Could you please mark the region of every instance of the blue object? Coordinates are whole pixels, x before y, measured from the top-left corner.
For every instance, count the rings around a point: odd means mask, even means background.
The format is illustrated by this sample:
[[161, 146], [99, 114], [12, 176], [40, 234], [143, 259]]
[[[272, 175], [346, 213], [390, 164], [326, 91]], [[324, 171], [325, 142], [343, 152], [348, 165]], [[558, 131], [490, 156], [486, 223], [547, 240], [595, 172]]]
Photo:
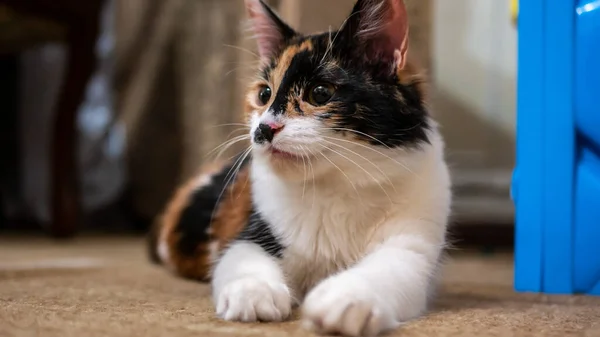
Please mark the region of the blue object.
[[517, 164], [513, 178], [512, 194], [516, 209], [515, 258], [515, 290], [520, 291], [565, 294], [581, 293], [600, 295], [600, 0], [520, 0], [519, 17], [517, 131]]

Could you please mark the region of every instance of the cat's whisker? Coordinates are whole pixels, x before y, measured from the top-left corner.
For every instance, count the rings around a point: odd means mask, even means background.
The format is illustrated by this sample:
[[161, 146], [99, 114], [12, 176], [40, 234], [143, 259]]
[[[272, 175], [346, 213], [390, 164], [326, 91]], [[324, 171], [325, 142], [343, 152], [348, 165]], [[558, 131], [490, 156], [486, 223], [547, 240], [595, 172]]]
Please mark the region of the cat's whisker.
[[[247, 148], [234, 164], [232, 168], [232, 170], [235, 166], [235, 173], [230, 176], [226, 185], [229, 185], [229, 183], [235, 174], [236, 176], [241, 166], [251, 152], [252, 148], [252, 146], [248, 146]], [[226, 178], [227, 180], [227, 175]]]
[[329, 36], [329, 40], [330, 42], [328, 47], [325, 52], [320, 64], [321, 65], [323, 65], [323, 63], [327, 55], [333, 48], [334, 43], [340, 33], [343, 29], [343, 28], [346, 24], [353, 16], [358, 14], [362, 12], [363, 11], [359, 11], [357, 12], [352, 14], [347, 18], [345, 19], [336, 33], [332, 41], [331, 36], [331, 28], [330, 26]]
[[392, 161], [397, 164], [410, 173], [414, 175], [418, 178], [422, 178], [416, 173], [409, 168], [409, 167], [395, 159], [386, 154], [371, 147], [360, 143], [358, 142], [326, 136], [321, 136], [324, 138], [348, 143], [353, 144], [372, 151]]
[[349, 129], [347, 128], [326, 128], [326, 130], [340, 131], [344, 131], [357, 134], [366, 137], [391, 150], [392, 148], [388, 145], [379, 139], [361, 131]]
[[[225, 190], [229, 188], [233, 178], [237, 175], [241, 166], [253, 148], [250, 145], [237, 159], [233, 164], [226, 175], [225, 180], [226, 181], [217, 199], [216, 205], [219, 205], [222, 197], [225, 191]], [[211, 224], [218, 208], [216, 206], [211, 213]]]
[[222, 155], [234, 145], [242, 141], [249, 141], [249, 137], [245, 138], [243, 138], [234, 142], [218, 151], [218, 152], [215, 157], [217, 159], [221, 158]]
[[259, 65], [260, 61], [260, 60], [243, 61], [239, 61], [235, 60], [237, 61], [224, 62], [223, 64], [230, 65], [241, 65], [254, 66]]
[[248, 67], [246, 66], [238, 66], [240, 67], [236, 67], [228, 71], [224, 74], [225, 79], [226, 78], [233, 73], [238, 70], [245, 69]]
[[237, 135], [239, 136], [246, 135], [249, 133], [250, 129], [246, 127], [241, 127], [243, 128], [238, 128], [231, 131], [226, 137], [226, 139], [229, 139], [234, 134], [238, 132], [244, 131], [245, 133], [241, 135]]
[[[244, 139], [230, 139], [218, 145], [210, 151], [203, 156], [204, 161], [208, 159], [212, 160], [218, 160], [220, 159], [220, 155], [229, 148], [234, 144], [243, 140]], [[225, 151], [220, 151], [223, 147]]]
[[225, 140], [224, 142], [218, 145], [212, 150], [205, 155], [208, 156], [222, 147], [227, 145], [231, 142], [234, 142], [238, 140], [238, 139], [245, 138], [243, 137], [249, 138], [249, 135], [239, 135], [235, 137], [230, 139]]
[[205, 159], [212, 155], [214, 153], [218, 151], [217, 156], [214, 158], [216, 159], [220, 158], [221, 155], [232, 146], [237, 143], [245, 140], [249, 140], [250, 136], [246, 134], [244, 135], [240, 135], [226, 141], [219, 145], [209, 152], [204, 156]]
[[384, 146], [389, 149], [391, 149], [391, 147], [390, 147], [382, 141], [374, 137], [363, 132], [351, 129], [345, 128], [324, 128], [324, 130], [343, 131], [344, 131], [361, 135], [375, 141], [383, 146]]
[[245, 52], [256, 57], [256, 58], [260, 58], [258, 54], [246, 48], [241, 47], [233, 45], [225, 44], [223, 44], [223, 46], [238, 50]]
[[[372, 161], [358, 153], [344, 146], [324, 139], [323, 141], [324, 141], [329, 144], [336, 146], [357, 156], [364, 160], [370, 164], [374, 167], [385, 177], [389, 184], [393, 188], [395, 192], [397, 191], [395, 186], [394, 184], [387, 174], [377, 165]], [[377, 180], [371, 175], [376, 182]]]
[[[353, 160], [349, 158], [343, 154], [335, 150], [330, 147], [324, 146], [327, 149], [340, 156], [356, 166], [368, 175], [369, 175], [372, 180], [377, 184], [387, 197], [391, 205], [392, 202], [392, 198], [391, 198], [387, 191], [384, 187], [375, 177], [375, 176], [362, 166]], [[333, 143], [326, 140], [323, 141], [326, 142], [330, 144], [336, 145], [338, 145]], [[320, 145], [323, 146], [323, 144]]]
[[[346, 173], [337, 165], [332, 161], [325, 155], [321, 152], [319, 152], [320, 155], [330, 163], [337, 169], [341, 172], [343, 176], [347, 179], [350, 184], [355, 191], [358, 198], [361, 202], [362, 205], [362, 199], [359, 192], [355, 185]], [[325, 146], [324, 147], [326, 149], [330, 149]]]
[[[322, 66], [324, 63], [324, 61], [330, 51], [333, 47], [333, 44], [334, 40], [332, 40], [332, 33], [331, 26], [329, 26], [329, 41], [328, 46], [320, 62], [319, 66]], [[336, 36], [337, 38], [337, 33]]]
[[[302, 196], [302, 200], [304, 200], [305, 192], [306, 188], [307, 172], [306, 162], [305, 155], [301, 156], [303, 163], [303, 185]], [[302, 150], [301, 145], [299, 149]]]
[[239, 193], [238, 198], [242, 195], [243, 195], [245, 190], [246, 190], [247, 185], [250, 179], [250, 174], [247, 174], [246, 177], [246, 179], [242, 188]]
[[251, 129], [250, 128], [247, 124], [241, 123], [226, 123], [224, 124], [220, 124], [207, 127], [210, 129], [221, 127], [234, 126], [239, 126], [243, 127], [247, 129]]
[[314, 207], [316, 196], [315, 176], [314, 169], [311, 159], [314, 155], [314, 153], [308, 149], [301, 145], [300, 146], [301, 150], [306, 157], [311, 171], [312, 178], [312, 182], [313, 188], [312, 186], [313, 194], [313, 198], [310, 211], [311, 213], [314, 209]]

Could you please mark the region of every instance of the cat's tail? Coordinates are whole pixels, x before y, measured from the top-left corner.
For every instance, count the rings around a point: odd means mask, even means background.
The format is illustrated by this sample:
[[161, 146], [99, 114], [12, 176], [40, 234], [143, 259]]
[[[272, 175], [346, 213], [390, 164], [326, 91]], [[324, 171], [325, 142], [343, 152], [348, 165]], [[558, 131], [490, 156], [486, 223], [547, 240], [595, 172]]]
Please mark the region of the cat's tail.
[[237, 160], [227, 163], [215, 163], [203, 168], [200, 173], [178, 189], [167, 205], [164, 211], [156, 219], [150, 231], [148, 239], [148, 254], [152, 262], [163, 265], [180, 276], [201, 281], [209, 281], [212, 266], [224, 247], [237, 236], [246, 224], [251, 211], [251, 204], [248, 159], [242, 162]]

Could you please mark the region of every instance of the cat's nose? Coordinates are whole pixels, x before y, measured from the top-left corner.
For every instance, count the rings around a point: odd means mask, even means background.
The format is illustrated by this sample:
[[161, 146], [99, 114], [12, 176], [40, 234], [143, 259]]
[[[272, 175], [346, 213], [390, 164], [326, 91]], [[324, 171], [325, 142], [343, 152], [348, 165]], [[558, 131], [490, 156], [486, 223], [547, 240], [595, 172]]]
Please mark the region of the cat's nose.
[[254, 142], [261, 144], [265, 142], [271, 142], [276, 134], [283, 129], [283, 125], [274, 123], [261, 123], [257, 128], [254, 133]]

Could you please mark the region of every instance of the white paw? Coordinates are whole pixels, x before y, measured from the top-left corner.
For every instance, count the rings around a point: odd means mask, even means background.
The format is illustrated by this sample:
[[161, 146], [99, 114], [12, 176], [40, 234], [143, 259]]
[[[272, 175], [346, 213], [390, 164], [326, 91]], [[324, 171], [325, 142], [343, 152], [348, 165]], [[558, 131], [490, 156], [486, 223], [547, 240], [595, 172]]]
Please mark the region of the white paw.
[[216, 310], [218, 316], [225, 320], [232, 321], [252, 322], [257, 321], [282, 321], [289, 317], [291, 310], [291, 299], [289, 291], [286, 285], [281, 283], [272, 284], [256, 278], [249, 277], [230, 282], [229, 284], [225, 285], [218, 296]]
[[305, 328], [321, 334], [340, 334], [346, 336], [374, 336], [391, 329], [398, 327], [399, 323], [395, 320], [392, 308], [379, 301], [372, 288], [360, 280], [340, 275], [326, 280], [309, 293], [303, 305], [303, 324]]

